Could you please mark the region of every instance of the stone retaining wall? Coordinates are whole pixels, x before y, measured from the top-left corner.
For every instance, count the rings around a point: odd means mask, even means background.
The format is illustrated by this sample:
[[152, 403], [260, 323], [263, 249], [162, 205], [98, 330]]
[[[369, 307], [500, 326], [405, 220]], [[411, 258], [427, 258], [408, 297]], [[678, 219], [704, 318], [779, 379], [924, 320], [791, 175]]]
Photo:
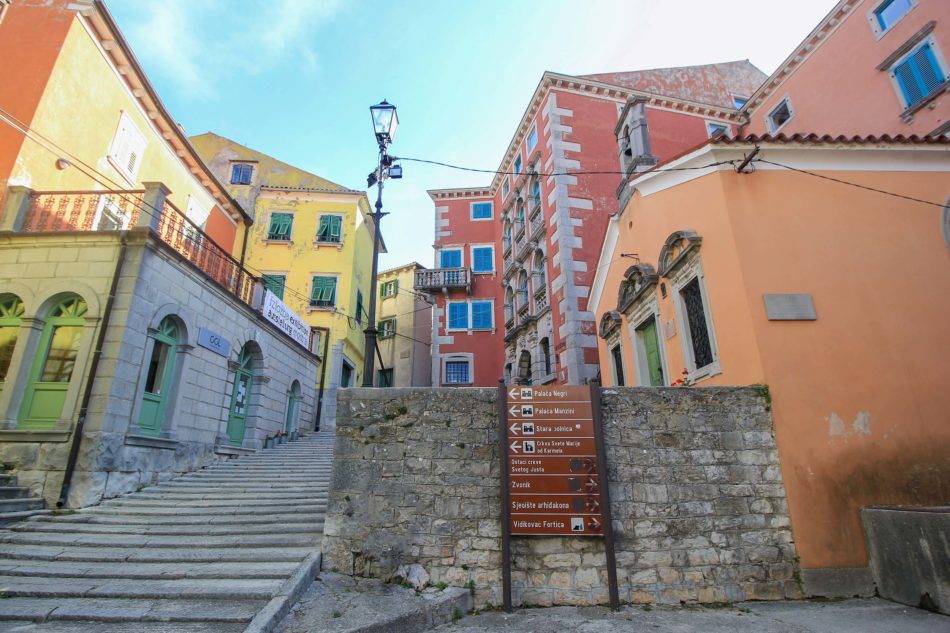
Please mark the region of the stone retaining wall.
[[[766, 395], [757, 388], [623, 388], [603, 390], [606, 443], [621, 601], [637, 603], [717, 602], [800, 597], [798, 566]], [[477, 607], [501, 604], [501, 519], [496, 389], [476, 389], [349, 389], [340, 391], [334, 466], [325, 529], [323, 568], [351, 575], [389, 579], [399, 564], [420, 563], [436, 582], [462, 586], [474, 583]], [[513, 600], [516, 605], [595, 604], [607, 602], [605, 558], [602, 539], [524, 537], [512, 539]]]

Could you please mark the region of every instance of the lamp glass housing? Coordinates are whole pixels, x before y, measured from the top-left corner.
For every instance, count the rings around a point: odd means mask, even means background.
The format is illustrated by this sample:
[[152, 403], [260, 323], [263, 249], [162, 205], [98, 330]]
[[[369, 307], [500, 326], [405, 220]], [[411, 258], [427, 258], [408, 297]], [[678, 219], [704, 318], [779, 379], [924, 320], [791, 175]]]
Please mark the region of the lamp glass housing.
[[384, 100], [380, 103], [370, 107], [376, 137], [379, 142], [384, 143], [390, 142], [394, 139], [398, 125], [398, 117], [395, 106]]

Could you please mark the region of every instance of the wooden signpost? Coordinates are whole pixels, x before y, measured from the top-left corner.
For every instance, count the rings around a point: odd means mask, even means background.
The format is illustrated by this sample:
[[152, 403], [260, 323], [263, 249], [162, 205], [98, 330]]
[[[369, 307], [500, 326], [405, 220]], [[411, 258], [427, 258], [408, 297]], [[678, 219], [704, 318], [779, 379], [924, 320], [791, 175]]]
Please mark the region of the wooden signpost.
[[510, 537], [515, 536], [580, 536], [604, 538], [611, 608], [619, 609], [615, 554], [611, 523], [600, 406], [600, 385], [596, 382], [589, 386], [507, 386], [501, 380], [498, 400], [502, 464], [503, 532], [502, 536], [504, 609], [511, 612]]

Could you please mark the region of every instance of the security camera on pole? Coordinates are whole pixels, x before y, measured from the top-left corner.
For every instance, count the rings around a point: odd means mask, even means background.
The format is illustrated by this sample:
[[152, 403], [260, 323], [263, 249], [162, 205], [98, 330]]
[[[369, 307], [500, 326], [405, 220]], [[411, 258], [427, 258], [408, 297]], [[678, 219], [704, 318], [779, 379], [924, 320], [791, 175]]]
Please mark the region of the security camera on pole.
[[398, 125], [396, 107], [384, 100], [380, 103], [370, 107], [376, 137], [379, 147], [379, 160], [377, 169], [369, 174], [366, 186], [371, 187], [376, 183], [378, 190], [375, 211], [372, 215], [374, 227], [372, 277], [367, 327], [364, 331], [365, 338], [363, 378], [362, 387], [374, 387], [375, 362], [375, 353], [377, 337], [376, 318], [376, 307], [377, 295], [376, 290], [380, 236], [380, 223], [383, 216], [388, 214], [382, 212], [382, 193], [384, 180], [388, 178], [402, 178], [402, 166], [393, 164], [393, 158], [387, 154], [387, 148], [394, 138]]

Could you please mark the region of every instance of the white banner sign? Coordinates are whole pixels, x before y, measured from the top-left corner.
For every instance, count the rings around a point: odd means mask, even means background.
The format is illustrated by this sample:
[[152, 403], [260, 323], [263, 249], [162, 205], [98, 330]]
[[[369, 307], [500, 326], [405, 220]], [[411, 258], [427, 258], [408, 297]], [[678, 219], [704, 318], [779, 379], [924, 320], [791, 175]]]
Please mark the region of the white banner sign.
[[302, 346], [309, 351], [310, 337], [310, 327], [277, 296], [266, 288], [262, 308], [262, 313], [265, 318], [287, 334]]

